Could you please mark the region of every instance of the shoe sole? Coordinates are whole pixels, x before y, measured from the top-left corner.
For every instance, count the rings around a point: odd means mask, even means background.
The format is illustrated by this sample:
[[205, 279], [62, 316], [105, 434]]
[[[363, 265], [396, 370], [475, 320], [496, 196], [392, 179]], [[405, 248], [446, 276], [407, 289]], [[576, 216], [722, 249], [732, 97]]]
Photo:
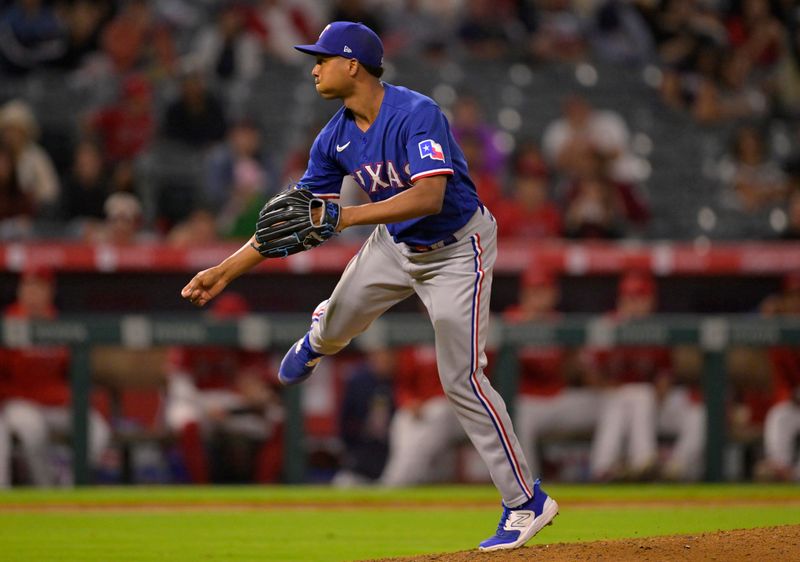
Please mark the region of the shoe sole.
[[515, 549], [521, 547], [534, 536], [540, 532], [545, 527], [553, 524], [553, 521], [559, 511], [559, 507], [556, 501], [548, 497], [544, 504], [542, 514], [536, 518], [530, 528], [523, 533], [521, 533], [519, 538], [515, 541], [511, 543], [494, 545], [490, 547], [479, 547], [479, 551], [486, 552], [504, 549]]

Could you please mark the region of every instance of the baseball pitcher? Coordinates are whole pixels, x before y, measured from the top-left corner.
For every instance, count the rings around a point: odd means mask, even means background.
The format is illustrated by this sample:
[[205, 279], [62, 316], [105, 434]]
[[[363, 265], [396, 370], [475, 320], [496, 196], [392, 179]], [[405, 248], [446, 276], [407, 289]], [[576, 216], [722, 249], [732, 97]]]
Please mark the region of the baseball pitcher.
[[[265, 258], [280, 257], [315, 247], [343, 229], [357, 225], [378, 225], [346, 269], [330, 297], [314, 311], [310, 330], [285, 354], [278, 376], [283, 384], [295, 384], [307, 379], [325, 356], [337, 353], [389, 308], [416, 292], [424, 304], [434, 325], [437, 362], [442, 386], [464, 429], [489, 468], [494, 482], [503, 497], [503, 512], [495, 535], [480, 543], [480, 550], [519, 548], [553, 519], [559, 507], [532, 478], [503, 401], [484, 375], [492, 271], [496, 256], [496, 222], [479, 200], [460, 147], [455, 142], [448, 121], [434, 101], [414, 91], [382, 82], [383, 45], [377, 35], [363, 24], [337, 21], [326, 26], [315, 44], [294, 47], [316, 58], [312, 72], [317, 92], [325, 99], [342, 99], [343, 105], [318, 135], [312, 147], [307, 169], [297, 185], [266, 203], [251, 241], [217, 266], [198, 273], [182, 290], [182, 296], [201, 307], [232, 281]], [[364, 205], [341, 207], [336, 203], [344, 176], [351, 175], [372, 201]]]

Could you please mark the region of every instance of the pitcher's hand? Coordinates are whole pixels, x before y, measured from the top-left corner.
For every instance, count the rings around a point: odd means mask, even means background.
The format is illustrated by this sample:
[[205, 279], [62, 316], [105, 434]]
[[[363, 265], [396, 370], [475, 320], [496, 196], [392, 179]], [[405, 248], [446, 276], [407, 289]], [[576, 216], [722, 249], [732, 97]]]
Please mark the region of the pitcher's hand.
[[228, 282], [224, 277], [221, 270], [217, 267], [213, 267], [202, 271], [195, 275], [191, 281], [182, 289], [181, 296], [196, 306], [202, 307], [221, 292], [227, 286]]

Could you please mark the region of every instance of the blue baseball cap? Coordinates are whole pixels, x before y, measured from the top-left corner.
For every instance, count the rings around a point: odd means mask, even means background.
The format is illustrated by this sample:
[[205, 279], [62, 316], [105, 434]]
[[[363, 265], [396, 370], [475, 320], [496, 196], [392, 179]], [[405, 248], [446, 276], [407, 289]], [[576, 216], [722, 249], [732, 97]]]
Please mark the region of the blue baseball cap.
[[316, 43], [312, 45], [297, 45], [293, 47], [301, 52], [313, 55], [332, 56], [339, 56], [350, 59], [354, 59], [368, 66], [381, 68], [383, 60], [383, 45], [377, 34], [365, 25], [361, 23], [339, 21], [330, 23], [322, 30]]

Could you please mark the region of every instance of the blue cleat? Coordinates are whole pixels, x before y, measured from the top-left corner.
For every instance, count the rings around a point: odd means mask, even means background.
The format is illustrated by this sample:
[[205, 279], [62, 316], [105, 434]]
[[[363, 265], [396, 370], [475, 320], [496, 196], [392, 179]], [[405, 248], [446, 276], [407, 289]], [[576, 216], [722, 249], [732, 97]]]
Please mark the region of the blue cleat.
[[304, 381], [313, 373], [314, 369], [321, 360], [323, 355], [312, 350], [309, 341], [309, 334], [307, 333], [290, 348], [281, 362], [278, 374], [279, 381], [286, 386], [298, 384]]
[[480, 551], [490, 551], [504, 549], [514, 549], [522, 546], [542, 529], [546, 526], [552, 524], [552, 520], [558, 513], [558, 504], [541, 489], [541, 483], [538, 478], [534, 484], [534, 497], [515, 509], [503, 505], [503, 512], [495, 535], [480, 543], [479, 547]]

